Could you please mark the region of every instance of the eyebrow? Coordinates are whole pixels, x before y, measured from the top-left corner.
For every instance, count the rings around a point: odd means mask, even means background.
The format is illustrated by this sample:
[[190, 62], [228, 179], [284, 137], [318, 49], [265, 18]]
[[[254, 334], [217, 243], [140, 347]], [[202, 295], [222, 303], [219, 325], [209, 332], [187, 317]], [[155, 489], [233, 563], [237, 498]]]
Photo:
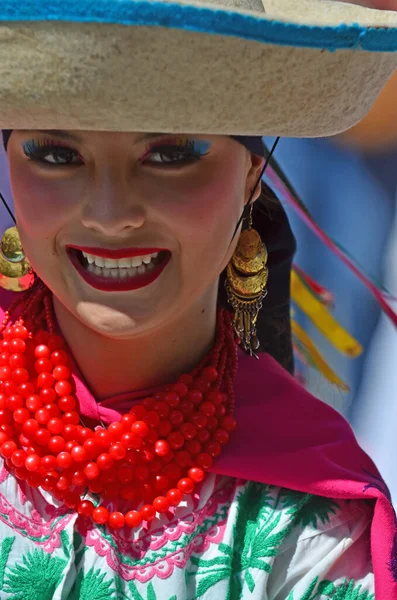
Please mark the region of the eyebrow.
[[51, 135], [55, 137], [59, 137], [72, 140], [80, 143], [84, 140], [81, 136], [62, 130], [38, 130], [40, 134], [41, 133], [45, 135]]

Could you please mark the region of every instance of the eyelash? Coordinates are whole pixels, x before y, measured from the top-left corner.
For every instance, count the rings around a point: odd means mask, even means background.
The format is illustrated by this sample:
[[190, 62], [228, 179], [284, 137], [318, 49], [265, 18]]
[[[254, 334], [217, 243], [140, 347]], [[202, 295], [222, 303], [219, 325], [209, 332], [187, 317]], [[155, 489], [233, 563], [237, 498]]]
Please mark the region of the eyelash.
[[[141, 164], [159, 167], [181, 166], [195, 162], [199, 160], [208, 153], [209, 144], [192, 140], [187, 140], [183, 142], [178, 142], [174, 140], [165, 140], [162, 142], [157, 142], [151, 146], [148, 146], [144, 155], [140, 160]], [[81, 157], [77, 151], [65, 145], [61, 145], [57, 142], [53, 140], [31, 140], [23, 145], [23, 150], [28, 159], [52, 167], [60, 167], [75, 166], [81, 163], [72, 162], [58, 163], [44, 160], [47, 155], [59, 153], [65, 153], [71, 155], [83, 162]], [[149, 158], [156, 154], [163, 158], [172, 155], [175, 157], [179, 155], [179, 159], [166, 161], [151, 162]], [[200, 150], [199, 146], [203, 146]]]
[[36, 161], [48, 166], [64, 167], [77, 164], [72, 162], [60, 163], [53, 162], [53, 163], [44, 160], [45, 157], [50, 154], [61, 153], [68, 153], [82, 161], [81, 157], [77, 151], [65, 145], [61, 145], [57, 142], [52, 140], [31, 140], [23, 145], [23, 151], [29, 160]]

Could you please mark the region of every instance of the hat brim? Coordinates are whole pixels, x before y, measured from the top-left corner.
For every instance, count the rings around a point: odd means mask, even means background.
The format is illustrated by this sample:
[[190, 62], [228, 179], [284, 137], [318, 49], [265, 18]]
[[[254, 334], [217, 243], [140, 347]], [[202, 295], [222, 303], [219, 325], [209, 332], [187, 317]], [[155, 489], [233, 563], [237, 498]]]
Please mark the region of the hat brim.
[[0, 127], [14, 129], [75, 129], [121, 131], [187, 132], [244, 135], [274, 135], [308, 137], [331, 135], [349, 128], [365, 115], [397, 64], [397, 13], [320, 0], [234, 0], [234, 4], [250, 5], [258, 10], [203, 4], [124, 0], [32, 0], [23, 4], [18, 0], [2, 0], [0, 7]]

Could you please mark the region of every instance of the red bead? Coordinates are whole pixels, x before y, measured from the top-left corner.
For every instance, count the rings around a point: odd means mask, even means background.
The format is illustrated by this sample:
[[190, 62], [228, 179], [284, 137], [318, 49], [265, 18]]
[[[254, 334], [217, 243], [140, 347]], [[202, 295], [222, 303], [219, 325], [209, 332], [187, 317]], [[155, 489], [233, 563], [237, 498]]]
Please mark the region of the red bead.
[[52, 352], [50, 357], [51, 361], [54, 366], [63, 365], [67, 365], [69, 361], [68, 362], [68, 357], [65, 351], [63, 350], [56, 350]]
[[109, 425], [108, 429], [108, 433], [109, 433], [112, 439], [112, 441], [118, 441], [123, 433], [124, 433], [124, 429], [122, 424], [119, 422], [114, 422]]
[[25, 460], [25, 468], [29, 471], [38, 471], [41, 465], [41, 457], [36, 454], [32, 454], [28, 456], [27, 456]]
[[178, 394], [174, 392], [169, 392], [165, 394], [164, 399], [164, 400], [170, 407], [175, 408], [180, 404], [180, 398]]
[[90, 429], [86, 427], [82, 427], [79, 431], [79, 440], [82, 444], [83, 443], [89, 439], [93, 438], [94, 436], [94, 432]]
[[116, 444], [112, 444], [109, 448], [109, 454], [116, 460], [120, 460], [125, 457], [126, 453], [126, 448], [120, 443], [114, 443]]
[[155, 476], [154, 483], [154, 487], [157, 492], [161, 492], [166, 490], [169, 484], [169, 481], [167, 477], [163, 475], [159, 474]]
[[104, 486], [103, 482], [100, 479], [96, 480], [90, 481], [88, 485], [89, 489], [92, 493], [99, 494], [103, 491], [104, 487]]
[[146, 413], [146, 408], [145, 410], [144, 406], [138, 404], [138, 405], [133, 406], [130, 410], [130, 414], [136, 415], [135, 416], [137, 421], [142, 420]]
[[120, 439], [120, 443], [124, 446], [129, 449], [133, 448], [136, 449], [142, 446], [142, 438], [140, 438], [131, 432], [127, 432], [122, 435]]
[[201, 375], [204, 379], [210, 382], [215, 382], [218, 376], [218, 374], [217, 370], [213, 367], [208, 367], [204, 368]]
[[121, 529], [125, 524], [125, 519], [124, 515], [120, 512], [112, 512], [111, 514], [110, 512], [108, 524], [110, 528], [115, 529]]
[[87, 500], [82, 500], [77, 507], [77, 511], [79, 515], [87, 518], [91, 516], [94, 509], [94, 505], [91, 501]]
[[20, 384], [18, 387], [18, 392], [23, 398], [27, 398], [35, 392], [35, 388], [32, 383], [28, 382], [27, 382]]
[[80, 497], [77, 493], [72, 491], [68, 491], [64, 496], [64, 502], [68, 507], [73, 509], [77, 507], [80, 502]]
[[170, 500], [163, 496], [157, 496], [153, 501], [153, 506], [155, 510], [159, 513], [163, 513], [167, 512], [170, 506]]
[[14, 411], [13, 416], [15, 422], [21, 424], [23, 424], [29, 419], [30, 415], [29, 411], [25, 408], [19, 408]]
[[20, 338], [13, 338], [9, 343], [9, 348], [11, 353], [18, 353], [23, 354], [26, 350], [26, 344], [24, 340]]
[[132, 424], [136, 421], [136, 419], [134, 415], [129, 413], [122, 415], [120, 422], [121, 425], [124, 433], [129, 432], [130, 432]]
[[218, 419], [214, 416], [210, 416], [207, 420], [207, 427], [209, 431], [213, 431], [217, 429], [218, 427]]
[[43, 389], [45, 388], [49, 388], [53, 387], [55, 380], [52, 374], [47, 372], [45, 372], [39, 374], [37, 380], [37, 385], [38, 387]]
[[49, 411], [45, 408], [41, 408], [35, 412], [35, 418], [39, 424], [44, 425], [48, 424], [50, 420], [51, 416]]
[[71, 375], [70, 369], [67, 366], [63, 365], [58, 365], [53, 369], [52, 373], [54, 377], [57, 381], [60, 381], [67, 380]]
[[229, 440], [229, 434], [227, 430], [220, 428], [215, 431], [213, 435], [213, 440], [220, 443], [222, 445], [226, 444]]
[[[10, 357], [11, 355], [8, 353], [10, 352], [2, 352], [0, 355], [0, 366], [7, 366], [9, 365]], [[17, 354], [17, 356], [22, 356], [24, 355]]]
[[114, 463], [114, 461], [111, 455], [107, 453], [103, 453], [98, 456], [98, 457], [96, 461], [98, 466], [101, 471], [106, 471], [112, 468]]
[[202, 450], [202, 446], [198, 440], [194, 439], [193, 440], [189, 440], [185, 445], [186, 450], [193, 456], [201, 452]]
[[180, 478], [182, 471], [180, 467], [176, 464], [174, 463], [170, 463], [164, 467], [163, 473], [170, 481], [174, 481]]
[[40, 359], [36, 360], [34, 366], [35, 370], [38, 374], [45, 373], [51, 373], [53, 366], [51, 362], [48, 358], [38, 358]]
[[212, 465], [213, 460], [211, 455], [207, 453], [200, 453], [196, 458], [196, 460], [197, 464], [205, 470], [209, 469]]
[[23, 425], [22, 429], [24, 434], [29, 438], [33, 437], [37, 432], [39, 429], [39, 425], [35, 419], [28, 419]]
[[140, 510], [140, 512], [142, 519], [143, 520], [149, 522], [154, 519], [155, 515], [156, 517], [156, 512], [153, 506], [149, 504], [145, 504]]
[[25, 461], [27, 457], [26, 452], [21, 449], [14, 451], [11, 457], [11, 461], [15, 467], [22, 467], [25, 465]]
[[46, 429], [39, 429], [34, 436], [34, 440], [38, 445], [42, 446], [46, 446], [50, 440], [51, 436], [50, 432]]
[[77, 462], [83, 462], [87, 460], [88, 456], [86, 451], [84, 447], [82, 446], [76, 445], [71, 451], [71, 455], [74, 461]]
[[175, 453], [175, 459], [177, 463], [181, 468], [185, 468], [191, 465], [192, 463], [192, 458], [188, 451], [183, 450]]
[[194, 488], [194, 482], [192, 479], [188, 478], [183, 478], [178, 481], [178, 482], [177, 486], [180, 491], [185, 494], [190, 494], [193, 492]]
[[176, 488], [172, 488], [167, 492], [166, 496], [172, 506], [176, 506], [180, 504], [183, 498], [183, 494], [180, 490]]
[[190, 416], [193, 414], [194, 410], [194, 404], [185, 400], [185, 401], [182, 402], [180, 406], [180, 409], [183, 414], [185, 418]]
[[237, 425], [236, 420], [232, 415], [227, 415], [221, 420], [221, 424], [222, 428], [226, 429], [227, 431], [232, 432], [235, 430]]
[[9, 424], [4, 424], [2, 425], [1, 426], [1, 430], [10, 438], [12, 438], [14, 435], [15, 430], [13, 426]]
[[71, 396], [62, 396], [58, 401], [58, 406], [61, 411], [66, 413], [74, 410], [76, 406], [76, 402], [74, 398]]
[[99, 441], [103, 449], [104, 448], [108, 448], [112, 441], [112, 439], [110, 435], [107, 430], [101, 429], [97, 429], [95, 432], [95, 436]]
[[168, 437], [168, 440], [170, 444], [172, 449], [178, 449], [182, 448], [185, 442], [185, 439], [182, 433], [178, 431], [174, 431], [176, 432], [172, 432]]
[[60, 434], [63, 430], [64, 425], [62, 419], [58, 418], [53, 418], [48, 421], [47, 427], [50, 432], [52, 435], [56, 435]]
[[134, 500], [137, 496], [137, 490], [135, 484], [131, 483], [127, 484], [125, 484], [121, 486], [120, 493], [121, 497], [125, 500]]
[[98, 524], [102, 524], [102, 525], [107, 523], [109, 518], [109, 512], [104, 506], [100, 506], [96, 508], [95, 508], [92, 513], [92, 519]]
[[135, 473], [136, 479], [140, 481], [146, 481], [148, 478], [150, 473], [149, 468], [145, 465], [138, 465], [136, 468]]
[[[27, 362], [26, 358], [24, 355], [15, 353], [16, 354], [11, 355], [9, 359], [9, 366], [13, 369], [22, 368], [26, 368]], [[21, 383], [24, 383], [27, 381], [27, 378], [26, 380]], [[1, 363], [1, 355], [0, 357], [0, 365]]]
[[62, 475], [61, 475], [58, 480], [56, 484], [56, 487], [58, 490], [65, 491], [69, 489], [70, 485], [69, 479], [66, 476]]
[[42, 406], [42, 400], [39, 395], [34, 394], [29, 396], [26, 400], [26, 408], [32, 412], [36, 413]]
[[171, 411], [169, 419], [173, 427], [180, 427], [184, 421], [184, 417], [183, 413], [179, 410], [175, 410]]
[[182, 398], [186, 396], [189, 390], [188, 389], [187, 385], [184, 383], [180, 381], [173, 386], [173, 390], [178, 396]]
[[0, 430], [0, 449], [2, 445], [2, 444], [8, 441], [9, 437], [5, 432]]
[[184, 374], [180, 376], [178, 382], [181, 383], [185, 384], [188, 388], [189, 387], [192, 385], [193, 381], [193, 376], [190, 374]]
[[75, 424], [67, 424], [64, 426], [63, 435], [64, 439], [68, 441], [76, 439], [78, 435], [78, 431]]
[[57, 466], [57, 461], [55, 456], [49, 455], [47, 455], [41, 458], [41, 467], [46, 471], [52, 471], [56, 469], [58, 465]]
[[84, 471], [80, 469], [76, 469], [72, 474], [71, 479], [72, 484], [76, 486], [82, 486], [86, 484], [87, 483], [87, 479]]
[[206, 453], [207, 453], [213, 457], [217, 457], [221, 454], [222, 448], [221, 444], [219, 442], [211, 441], [206, 444], [205, 449]]
[[144, 438], [148, 435], [149, 431], [149, 429], [147, 425], [144, 421], [136, 421], [131, 427], [131, 429], [132, 433], [133, 433], [139, 437]]
[[158, 440], [155, 444], [155, 452], [160, 456], [165, 456], [171, 451], [171, 447], [168, 441], [164, 440]]
[[48, 345], [51, 351], [53, 351], [61, 349], [64, 347], [64, 342], [63, 340], [60, 336], [52, 334], [49, 337], [48, 341]]
[[172, 429], [172, 424], [167, 420], [165, 421], [161, 421], [158, 427], [158, 433], [160, 437], [166, 437], [171, 433]]
[[29, 335], [29, 333], [26, 327], [21, 324], [15, 324], [13, 328], [14, 336], [23, 340], [24, 340], [28, 339]]
[[58, 380], [54, 387], [55, 390], [58, 395], [62, 397], [62, 396], [66, 396], [71, 394], [72, 390], [72, 386], [69, 381], [63, 380], [59, 381]]
[[197, 427], [192, 423], [185, 423], [181, 426], [180, 430], [186, 439], [193, 439], [197, 434]]
[[125, 465], [126, 466], [119, 467], [117, 471], [117, 477], [121, 484], [127, 484], [129, 483], [133, 480], [134, 472], [132, 467]]
[[223, 405], [220, 405], [216, 406], [216, 417], [218, 417], [218, 419], [226, 414], [226, 407]]
[[150, 427], [156, 427], [159, 425], [160, 419], [159, 415], [154, 411], [148, 411], [148, 412], [144, 418], [145, 423]]
[[44, 388], [40, 390], [40, 397], [45, 404], [49, 404], [54, 403], [57, 398], [57, 396], [54, 389], [52, 388]]
[[18, 390], [19, 386], [17, 386], [15, 382], [10, 380], [9, 380], [2, 382], [2, 391], [5, 395], [9, 396], [13, 394], [18, 394]]
[[7, 408], [11, 410], [11, 411], [15, 411], [16, 409], [24, 407], [23, 406], [23, 397], [18, 394], [13, 394], [7, 398]]
[[224, 402], [225, 398], [224, 394], [218, 391], [211, 391], [206, 394], [206, 400], [218, 406], [220, 405]]
[[209, 402], [203, 402], [200, 406], [199, 410], [208, 417], [215, 415], [216, 409], [215, 405], [213, 403]]
[[45, 358], [49, 358], [50, 356], [50, 352], [49, 347], [43, 344], [41, 344], [36, 346], [34, 352], [34, 356], [38, 359]]
[[84, 469], [84, 473], [88, 480], [94, 480], [98, 478], [100, 474], [100, 470], [98, 466], [95, 462], [88, 462]]
[[205, 476], [204, 470], [199, 467], [192, 467], [188, 472], [188, 477], [197, 483], [203, 481], [203, 480]]
[[194, 384], [194, 388], [200, 390], [198, 391], [204, 392], [208, 391], [210, 387], [210, 382], [205, 379], [201, 378], [199, 378], [195, 380]]
[[198, 432], [197, 437], [198, 441], [202, 443], [203, 443], [207, 442], [210, 438], [211, 436], [208, 430], [206, 429], [202, 429]]
[[187, 398], [187, 399], [195, 405], [199, 405], [202, 401], [203, 399], [203, 397], [202, 393], [198, 390], [192, 390], [188, 393]]
[[12, 420], [12, 413], [7, 409], [0, 409], [0, 425], [2, 425], [9, 424]]
[[29, 375], [28, 371], [24, 368], [17, 368], [12, 371], [12, 378], [15, 383], [19, 385], [19, 384], [26, 383], [29, 379]]
[[30, 472], [26, 480], [29, 486], [35, 488], [39, 487], [42, 483], [43, 479], [39, 473], [35, 472]]
[[80, 421], [80, 418], [77, 412], [73, 411], [62, 414], [64, 415], [63, 416], [63, 421], [65, 425], [67, 424], [78, 425]]
[[201, 414], [196, 414], [192, 416], [191, 421], [196, 425], [198, 429], [202, 429], [202, 428], [206, 427], [207, 423], [207, 417], [203, 413]]
[[155, 403], [153, 408], [161, 419], [163, 419], [167, 418], [170, 412], [170, 409], [167, 403], [163, 401], [159, 401]]
[[149, 398], [145, 398], [142, 402], [143, 405], [146, 410], [150, 410], [153, 408], [155, 401], [153, 397], [147, 397]]
[[7, 406], [7, 398], [4, 394], [0, 394], [0, 409], [5, 409]]
[[140, 512], [133, 510], [134, 511], [129, 511], [125, 516], [125, 524], [130, 528], [134, 528], [140, 526], [142, 522], [142, 517], [140, 513]]
[[63, 469], [67, 469], [71, 467], [73, 463], [72, 455], [68, 452], [64, 452], [64, 451], [58, 454], [56, 458], [58, 466], [62, 468]]
[[65, 446], [65, 440], [61, 437], [56, 435], [49, 440], [48, 445], [48, 449], [55, 454], [58, 454], [64, 450]]
[[91, 459], [97, 456], [101, 451], [101, 445], [97, 438], [93, 437], [84, 441], [83, 446], [85, 449], [89, 458]]

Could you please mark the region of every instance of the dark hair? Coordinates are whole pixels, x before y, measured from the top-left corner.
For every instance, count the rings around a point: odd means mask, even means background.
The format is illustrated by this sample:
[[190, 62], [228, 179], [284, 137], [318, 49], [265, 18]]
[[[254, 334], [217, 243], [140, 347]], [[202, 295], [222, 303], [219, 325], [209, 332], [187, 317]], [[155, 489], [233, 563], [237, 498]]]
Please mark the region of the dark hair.
[[[293, 259], [296, 248], [296, 241], [290, 226], [285, 210], [277, 197], [267, 184], [262, 181], [262, 191], [260, 196], [253, 206], [253, 226], [259, 233], [268, 250], [268, 260], [269, 276], [267, 290], [267, 295], [263, 302], [263, 306], [258, 316], [257, 327], [258, 338], [260, 342], [259, 352], [267, 352], [285, 368], [292, 373], [294, 368], [290, 319], [290, 277]], [[229, 307], [227, 300], [224, 284], [226, 274], [222, 273], [220, 282], [219, 299], [222, 306]]]

